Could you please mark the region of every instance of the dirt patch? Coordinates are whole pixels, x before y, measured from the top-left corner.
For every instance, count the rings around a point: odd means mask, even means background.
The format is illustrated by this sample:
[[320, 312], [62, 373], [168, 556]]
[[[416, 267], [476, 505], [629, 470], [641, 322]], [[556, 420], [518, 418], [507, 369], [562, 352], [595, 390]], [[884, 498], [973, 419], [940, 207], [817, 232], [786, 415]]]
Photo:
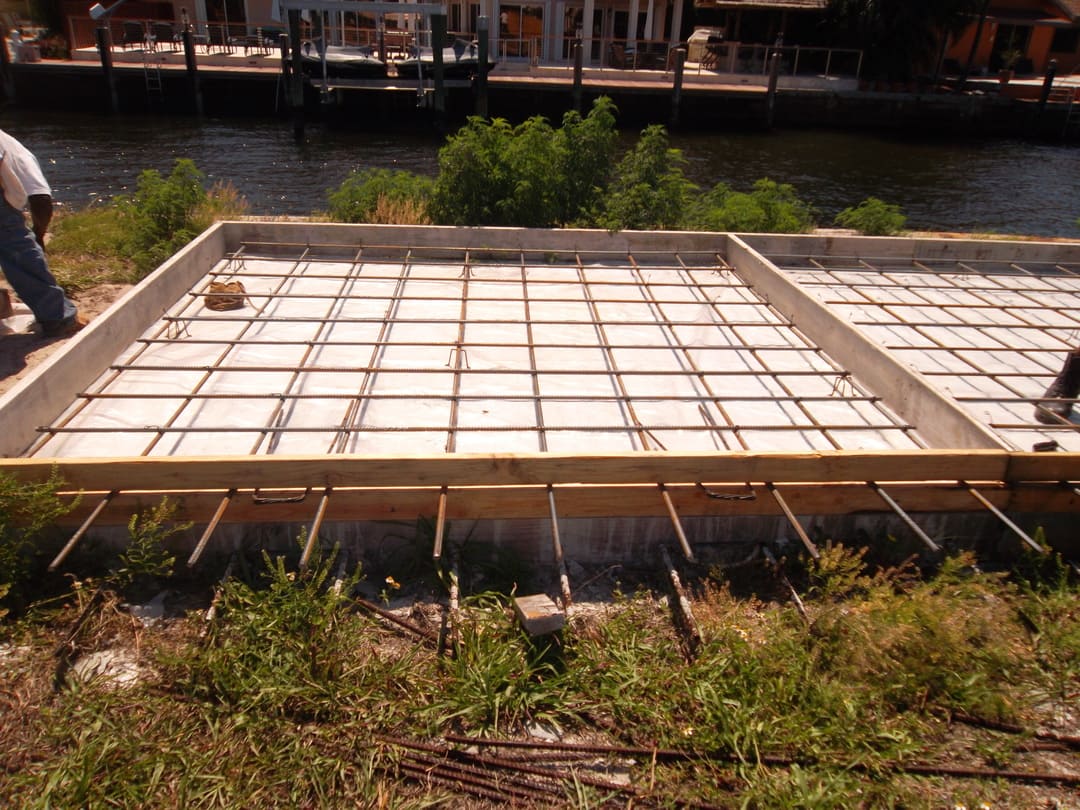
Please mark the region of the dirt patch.
[[[70, 338], [44, 338], [38, 332], [33, 316], [25, 305], [12, 295], [13, 310], [9, 317], [0, 320], [0, 395], [4, 394], [66, 343]], [[133, 285], [121, 284], [102, 284], [73, 296], [81, 314], [92, 321], [126, 292]]]

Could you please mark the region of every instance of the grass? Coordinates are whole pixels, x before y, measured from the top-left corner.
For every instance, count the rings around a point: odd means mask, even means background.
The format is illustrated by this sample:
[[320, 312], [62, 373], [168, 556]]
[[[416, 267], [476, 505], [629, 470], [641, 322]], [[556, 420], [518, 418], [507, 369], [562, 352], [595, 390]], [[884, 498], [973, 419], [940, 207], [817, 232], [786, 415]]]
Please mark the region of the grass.
[[119, 209], [114, 206], [100, 206], [73, 212], [60, 212], [51, 224], [51, 235], [47, 247], [47, 255], [51, 271], [65, 290], [76, 293], [101, 284], [134, 282], [137, 275], [133, 258], [125, 255], [124, 247], [127, 235], [126, 225]]
[[[948, 725], [949, 711], [1076, 733], [1075, 707], [1080, 690], [1080, 588], [1055, 561], [985, 574], [964, 554], [923, 573], [910, 564], [875, 569], [861, 552], [834, 545], [816, 565], [788, 562], [790, 578], [802, 584], [809, 622], [762, 586], [758, 595], [739, 593], [717, 573], [694, 580], [694, 606], [704, 641], [693, 660], [681, 652], [663, 596], [644, 586], [574, 618], [559, 637], [538, 642], [522, 635], [503, 595], [483, 592], [462, 601], [457, 656], [446, 656], [352, 609], [347, 593], [362, 575], [357, 571], [339, 595], [327, 585], [337, 564], [332, 555], [297, 573], [294, 560], [266, 556], [258, 572], [226, 583], [214, 625], [206, 628], [200, 612], [148, 629], [132, 621], [110, 597], [78, 643], [81, 656], [102, 649], [127, 649], [145, 673], [137, 684], [121, 688], [103, 678], [81, 679], [71, 670], [59, 691], [51, 690], [52, 647], [86, 600], [73, 595], [65, 608], [31, 612], [1, 627], [10, 645], [0, 661], [5, 688], [0, 693], [0, 801], [12, 807], [153, 806], [426, 807], [447, 802], [444, 786], [425, 787], [398, 772], [400, 751], [380, 740], [386, 734], [436, 741], [448, 733], [515, 737], [540, 723], [574, 739], [696, 752], [687, 762], [635, 761], [630, 770], [637, 788], [664, 799], [737, 807], [938, 807], [948, 804], [1026, 806], [1056, 790], [992, 781], [933, 780], [904, 775], [895, 768], [914, 761], [1019, 769], [1062, 770], [1033, 761], [1021, 738]], [[595, 806], [602, 793], [571, 781], [563, 806]]]
[[[154, 183], [139, 192], [135, 201], [121, 200], [76, 211], [60, 210], [52, 223], [47, 255], [51, 271], [65, 290], [74, 294], [102, 284], [135, 283], [182, 246], [192, 237], [219, 220], [236, 218], [247, 214], [248, 203], [231, 184], [217, 183], [205, 191], [200, 184], [201, 177], [191, 164], [186, 198], [178, 189], [181, 183], [176, 171], [167, 181], [149, 172]], [[160, 209], [172, 206], [167, 217]]]

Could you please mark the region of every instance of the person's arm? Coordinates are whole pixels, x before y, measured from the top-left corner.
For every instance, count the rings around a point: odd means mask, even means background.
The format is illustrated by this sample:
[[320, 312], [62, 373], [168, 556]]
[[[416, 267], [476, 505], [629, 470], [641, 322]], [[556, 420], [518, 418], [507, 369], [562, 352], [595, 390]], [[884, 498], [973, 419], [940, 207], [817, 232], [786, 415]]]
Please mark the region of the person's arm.
[[28, 200], [32, 223], [32, 228], [39, 245], [44, 249], [45, 236], [53, 214], [52, 199], [50, 195], [43, 194], [29, 195]]

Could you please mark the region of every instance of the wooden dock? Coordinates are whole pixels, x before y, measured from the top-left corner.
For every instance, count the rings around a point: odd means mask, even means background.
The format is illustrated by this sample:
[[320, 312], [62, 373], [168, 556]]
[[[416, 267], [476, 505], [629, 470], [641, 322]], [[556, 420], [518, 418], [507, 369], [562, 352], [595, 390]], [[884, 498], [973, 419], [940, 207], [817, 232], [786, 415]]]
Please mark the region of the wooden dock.
[[[1080, 136], [1067, 128], [1069, 106], [1053, 102], [1040, 111], [1037, 100], [984, 91], [956, 95], [937, 88], [927, 92], [878, 92], [859, 89], [854, 79], [780, 76], [775, 97], [774, 121], [777, 126], [915, 130], [922, 132], [1062, 138]], [[118, 112], [263, 116], [288, 116], [280, 54], [237, 50], [231, 53], [197, 51], [198, 84], [202, 105], [196, 105], [191, 79], [181, 50], [114, 50], [113, 71]], [[437, 121], [429, 102], [434, 82], [402, 79], [392, 75], [385, 79], [306, 81], [304, 89], [304, 114], [311, 120], [331, 119], [347, 126], [406, 130], [455, 125], [479, 110], [473, 80], [447, 80], [445, 107]], [[693, 62], [686, 66], [681, 89], [680, 126], [690, 129], [766, 129], [769, 125], [766, 75], [709, 72]], [[9, 65], [5, 98], [16, 106], [62, 108], [86, 111], [110, 111], [109, 92], [96, 49], [80, 49], [71, 59]], [[575, 103], [573, 69], [570, 65], [498, 64], [488, 76], [488, 114], [517, 121], [538, 114], [557, 121]], [[635, 126], [653, 123], [672, 125], [673, 71], [593, 67], [582, 71], [580, 105], [585, 110], [600, 95], [610, 96], [618, 107], [620, 125]]]

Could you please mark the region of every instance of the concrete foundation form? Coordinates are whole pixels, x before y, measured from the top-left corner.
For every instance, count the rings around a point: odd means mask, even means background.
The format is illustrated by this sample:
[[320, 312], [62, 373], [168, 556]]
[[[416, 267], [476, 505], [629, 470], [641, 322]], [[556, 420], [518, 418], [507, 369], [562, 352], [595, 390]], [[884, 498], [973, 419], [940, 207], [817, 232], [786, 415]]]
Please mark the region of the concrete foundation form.
[[933, 551], [946, 539], [994, 544], [994, 534], [1033, 547], [1032, 533], [1076, 511], [1080, 470], [1076, 421], [1036, 422], [1034, 411], [1067, 352], [1076, 348], [1080, 245], [1056, 243], [341, 225], [244, 221], [220, 223], [182, 250], [0, 402], [2, 470], [39, 481], [56, 471], [82, 501], [69, 517], [76, 541], [90, 529], [125, 524], [132, 511], [170, 494], [201, 528], [192, 561], [210, 545], [244, 542], [247, 526], [307, 526], [310, 545], [341, 537], [385, 542], [385, 525], [428, 526], [433, 555], [466, 536], [513, 544], [537, 559], [569, 547], [579, 559], [622, 558], [669, 540], [692, 559], [699, 548], [756, 539], [786, 538], [811, 550], [825, 536], [902, 532]]

